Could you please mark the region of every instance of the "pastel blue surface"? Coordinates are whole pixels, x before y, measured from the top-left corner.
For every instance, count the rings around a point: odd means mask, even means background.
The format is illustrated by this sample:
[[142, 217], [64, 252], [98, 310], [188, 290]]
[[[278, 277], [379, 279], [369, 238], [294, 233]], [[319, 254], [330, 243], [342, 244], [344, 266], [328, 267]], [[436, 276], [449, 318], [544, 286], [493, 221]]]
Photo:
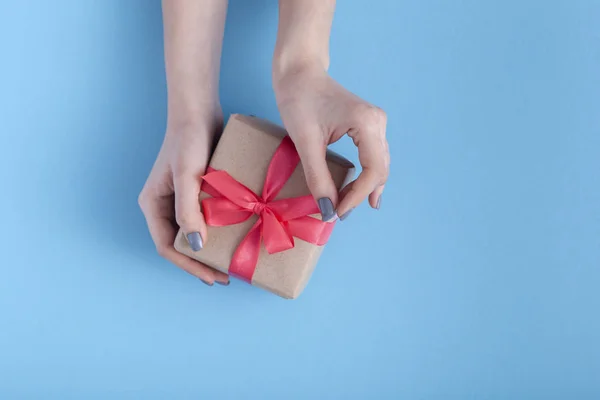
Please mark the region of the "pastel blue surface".
[[[0, 398], [408, 399], [600, 399], [600, 71], [600, 2], [591, 0], [551, 1], [339, 1], [332, 39], [332, 75], [345, 86], [388, 111], [392, 172], [380, 213], [363, 206], [338, 227], [308, 288], [297, 301], [286, 301], [236, 281], [229, 287], [207, 287], [157, 256], [135, 201], [159, 149], [165, 126], [165, 95], [160, 2], [147, 0], [0, 1], [0, 135], [1, 225], [0, 240]], [[270, 64], [277, 24], [276, 0], [231, 1], [223, 57], [222, 100], [226, 112], [250, 113], [279, 121], [270, 81]], [[356, 159], [351, 143], [343, 140], [335, 149]]]

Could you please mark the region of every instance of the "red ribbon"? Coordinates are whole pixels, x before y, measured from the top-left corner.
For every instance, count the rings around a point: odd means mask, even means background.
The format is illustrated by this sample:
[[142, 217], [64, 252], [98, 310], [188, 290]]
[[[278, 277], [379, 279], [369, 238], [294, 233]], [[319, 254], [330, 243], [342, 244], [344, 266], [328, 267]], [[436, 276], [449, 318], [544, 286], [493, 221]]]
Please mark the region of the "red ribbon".
[[248, 282], [252, 280], [257, 264], [262, 240], [268, 253], [272, 254], [294, 248], [294, 237], [319, 246], [324, 245], [328, 240], [333, 229], [334, 223], [327, 223], [309, 216], [320, 212], [313, 197], [309, 195], [295, 198], [273, 200], [291, 176], [300, 160], [293, 143], [289, 137], [285, 137], [275, 152], [270, 163], [261, 196], [257, 195], [224, 171], [211, 169], [203, 178], [202, 190], [213, 197], [202, 200], [203, 211], [207, 225], [217, 227], [237, 224], [247, 220], [254, 214], [258, 215], [258, 219], [236, 249], [229, 267], [230, 274]]

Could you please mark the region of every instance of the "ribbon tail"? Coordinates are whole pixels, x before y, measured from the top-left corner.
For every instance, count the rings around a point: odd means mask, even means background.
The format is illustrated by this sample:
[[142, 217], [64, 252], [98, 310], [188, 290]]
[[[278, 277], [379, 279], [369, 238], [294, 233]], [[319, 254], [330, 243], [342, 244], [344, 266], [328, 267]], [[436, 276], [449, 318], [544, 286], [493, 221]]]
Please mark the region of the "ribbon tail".
[[265, 247], [268, 253], [272, 254], [288, 250], [294, 247], [294, 242], [292, 236], [287, 228], [287, 222], [280, 222], [271, 211], [264, 211], [261, 217], [263, 221], [262, 230]]
[[228, 270], [229, 274], [247, 282], [247, 283], [251, 283], [258, 260], [260, 251], [261, 235], [261, 228], [262, 222], [260, 218], [253, 226], [237, 248], [233, 256]]
[[302, 197], [288, 198], [274, 201], [269, 203], [269, 208], [283, 221], [288, 221], [313, 214], [317, 214], [320, 213], [318, 206], [312, 195], [300, 196]]
[[329, 223], [307, 216], [288, 221], [288, 228], [291, 235], [312, 244], [321, 246], [326, 244], [333, 230], [335, 223]]

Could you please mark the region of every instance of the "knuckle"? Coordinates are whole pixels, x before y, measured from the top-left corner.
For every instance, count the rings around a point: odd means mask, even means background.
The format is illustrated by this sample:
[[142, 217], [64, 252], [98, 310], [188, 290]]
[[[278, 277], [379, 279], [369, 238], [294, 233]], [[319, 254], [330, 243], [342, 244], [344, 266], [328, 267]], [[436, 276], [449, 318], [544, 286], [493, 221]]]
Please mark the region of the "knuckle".
[[389, 173], [386, 169], [380, 176], [380, 185], [382, 185], [386, 183], [389, 177]]
[[199, 229], [200, 225], [203, 224], [203, 216], [201, 211], [199, 208], [198, 210], [190, 209], [181, 205], [176, 212], [175, 218], [178, 225], [183, 228], [195, 229]]
[[180, 211], [176, 214], [176, 218], [177, 224], [181, 227], [186, 227], [190, 225], [193, 220], [191, 213], [184, 211]]
[[387, 181], [389, 173], [387, 168], [382, 165], [382, 166], [374, 170], [373, 173], [375, 179], [378, 185], [382, 185]]
[[319, 176], [316, 170], [311, 166], [307, 165], [304, 169], [304, 173], [307, 184], [310, 187], [317, 185], [319, 182]]
[[376, 106], [368, 104], [362, 104], [357, 107], [356, 115], [360, 123], [367, 128], [377, 127], [384, 126], [387, 121], [387, 116], [385, 112], [380, 108]]
[[144, 190], [142, 190], [138, 196], [138, 205], [142, 211], [145, 211], [147, 209], [149, 200], [148, 201], [148, 196], [146, 191]]
[[183, 156], [175, 159], [171, 164], [171, 170], [173, 175], [173, 179], [176, 180], [186, 179], [195, 176], [196, 174], [195, 172], [199, 170], [195, 164], [197, 163], [192, 163], [189, 157]]
[[304, 168], [304, 172], [306, 183], [310, 191], [314, 194], [322, 194], [330, 192], [333, 184], [328, 170], [323, 170], [323, 168], [327, 168], [326, 164], [324, 167], [311, 165]]
[[186, 163], [182, 160], [177, 160], [177, 161], [173, 163], [172, 168], [173, 180], [175, 181], [179, 181], [186, 177], [188, 174], [188, 167]]
[[307, 186], [309, 190], [313, 195], [322, 194], [326, 189], [322, 183], [315, 175], [311, 175], [310, 177], [307, 176], [306, 180]]

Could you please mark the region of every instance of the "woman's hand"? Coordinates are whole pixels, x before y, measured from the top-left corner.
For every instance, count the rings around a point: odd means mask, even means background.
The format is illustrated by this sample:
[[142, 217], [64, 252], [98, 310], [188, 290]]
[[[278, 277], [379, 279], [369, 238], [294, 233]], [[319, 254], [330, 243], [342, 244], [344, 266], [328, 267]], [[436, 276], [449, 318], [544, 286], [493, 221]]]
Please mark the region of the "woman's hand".
[[[283, 122], [295, 144], [300, 156], [310, 190], [318, 203], [324, 220], [331, 220], [338, 216], [342, 219], [346, 218], [351, 210], [367, 198], [373, 208], [379, 208], [382, 194], [389, 170], [390, 159], [386, 137], [386, 114], [380, 109], [368, 103], [350, 92], [333, 80], [327, 73], [329, 62], [329, 38], [335, 7], [335, 0], [280, 0], [278, 36], [273, 61], [273, 83], [279, 109]], [[358, 178], [344, 189], [338, 203], [338, 194], [327, 166], [325, 158], [327, 145], [338, 140], [346, 133], [351, 137], [358, 149], [362, 171]]]
[[210, 285], [214, 282], [225, 284], [229, 282], [229, 277], [177, 252], [174, 248], [174, 241], [179, 226], [183, 230], [192, 249], [199, 252], [208, 235], [199, 204], [200, 180], [205, 171], [215, 135], [222, 129], [223, 117], [219, 101], [218, 88], [221, 51], [227, 5], [227, 0], [162, 0], [164, 31], [165, 61], [167, 79], [168, 103], [167, 129], [162, 147], [148, 179], [139, 197], [139, 201], [158, 252], [176, 265]]
[[213, 107], [214, 111], [207, 112], [204, 116], [195, 118], [192, 122], [178, 123], [168, 128], [162, 147], [148, 179], [139, 197], [139, 203], [147, 222], [149, 230], [159, 254], [211, 286], [215, 282], [228, 285], [229, 279], [226, 274], [216, 271], [176, 251], [173, 246], [178, 227], [185, 232], [191, 247], [197, 252], [202, 248], [203, 238], [207, 237], [206, 225], [199, 205], [200, 179], [206, 168], [215, 135], [222, 129], [223, 117], [219, 108]]
[[[331, 220], [338, 216], [343, 220], [359, 204], [368, 197], [370, 205], [375, 209], [379, 209], [385, 182], [388, 176], [390, 159], [386, 135], [386, 116], [385, 112], [361, 99], [347, 90], [335, 81], [322, 68], [302, 67], [274, 78], [274, 83], [279, 110], [284, 124], [295, 144], [300, 156], [309, 188], [319, 205], [324, 220]], [[338, 192], [328, 169], [325, 158], [327, 145], [339, 140], [345, 133], [351, 137], [358, 149], [362, 171], [358, 178], [345, 188], [338, 204]]]

